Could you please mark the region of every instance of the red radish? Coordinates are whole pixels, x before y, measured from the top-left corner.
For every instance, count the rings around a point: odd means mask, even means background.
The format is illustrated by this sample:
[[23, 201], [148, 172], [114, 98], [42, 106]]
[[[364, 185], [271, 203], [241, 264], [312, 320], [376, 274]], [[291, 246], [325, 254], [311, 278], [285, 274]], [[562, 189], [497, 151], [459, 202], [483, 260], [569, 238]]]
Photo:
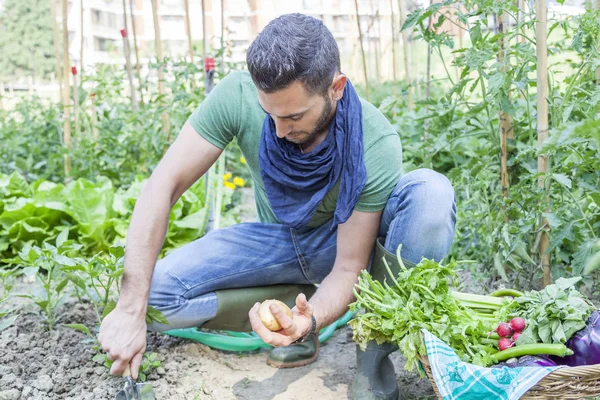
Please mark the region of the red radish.
[[500, 351], [502, 351], [514, 346], [514, 342], [513, 342], [508, 338], [500, 338], [498, 342], [498, 347]]
[[512, 339], [513, 343], [514, 341], [515, 343], [521, 334], [521, 332], [517, 332], [513, 334]]
[[526, 326], [525, 320], [523, 318], [519, 317], [514, 317], [516, 318], [511, 319], [510, 323], [509, 323], [512, 329], [517, 332], [521, 332]]
[[510, 324], [503, 322], [498, 325], [498, 326], [496, 330], [499, 336], [506, 338], [510, 337], [513, 333], [513, 329], [511, 328]]

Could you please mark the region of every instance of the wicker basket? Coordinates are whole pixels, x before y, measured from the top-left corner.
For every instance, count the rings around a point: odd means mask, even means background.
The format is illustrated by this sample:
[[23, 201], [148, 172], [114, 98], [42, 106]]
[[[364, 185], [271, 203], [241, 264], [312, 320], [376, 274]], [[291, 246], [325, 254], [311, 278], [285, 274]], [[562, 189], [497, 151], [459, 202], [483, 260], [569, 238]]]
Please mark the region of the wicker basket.
[[[589, 397], [600, 396], [600, 364], [595, 364], [590, 366], [564, 367], [552, 372], [539, 381], [536, 385], [530, 389], [520, 398], [524, 400], [545, 399], [583, 399]], [[434, 381], [430, 365], [427, 356], [419, 356], [420, 361], [433, 387], [435, 393], [438, 399], [442, 399], [438, 389]]]

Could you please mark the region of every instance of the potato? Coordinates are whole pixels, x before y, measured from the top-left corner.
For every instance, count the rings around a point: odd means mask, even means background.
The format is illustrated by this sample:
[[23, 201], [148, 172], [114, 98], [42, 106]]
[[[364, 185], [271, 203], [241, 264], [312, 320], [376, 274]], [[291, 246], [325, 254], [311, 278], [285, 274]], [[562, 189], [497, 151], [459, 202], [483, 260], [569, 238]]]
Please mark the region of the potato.
[[288, 306], [284, 303], [278, 300], [273, 299], [269, 299], [262, 302], [258, 310], [258, 314], [262, 322], [269, 330], [274, 331], [278, 331], [282, 328], [278, 321], [275, 317], [271, 312], [270, 307], [271, 304], [275, 304], [286, 314], [291, 318], [293, 318], [292, 312]]

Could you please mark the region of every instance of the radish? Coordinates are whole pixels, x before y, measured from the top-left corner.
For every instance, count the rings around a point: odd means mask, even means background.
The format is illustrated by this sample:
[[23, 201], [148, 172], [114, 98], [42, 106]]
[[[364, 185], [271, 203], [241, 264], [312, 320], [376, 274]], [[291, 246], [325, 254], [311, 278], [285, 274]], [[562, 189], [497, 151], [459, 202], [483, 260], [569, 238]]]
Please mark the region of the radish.
[[500, 338], [498, 342], [498, 347], [500, 351], [502, 351], [514, 346], [514, 342], [512, 341], [508, 338]]
[[521, 332], [515, 332], [512, 337], [512, 341], [515, 342], [516, 342], [518, 338], [521, 334]]
[[498, 326], [496, 330], [499, 336], [506, 338], [510, 337], [513, 333], [513, 330], [510, 324], [503, 322], [501, 322]]
[[509, 323], [512, 329], [517, 332], [520, 332], [525, 329], [526, 325], [525, 320], [520, 317], [516, 317], [512, 319]]

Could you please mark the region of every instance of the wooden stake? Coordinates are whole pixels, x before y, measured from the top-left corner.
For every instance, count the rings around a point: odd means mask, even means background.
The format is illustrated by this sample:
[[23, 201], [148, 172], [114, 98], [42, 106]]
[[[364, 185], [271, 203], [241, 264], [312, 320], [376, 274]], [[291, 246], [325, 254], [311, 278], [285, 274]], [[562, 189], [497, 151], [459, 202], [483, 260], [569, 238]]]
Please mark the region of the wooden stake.
[[84, 15], [83, 0], [80, 0], [80, 70], [80, 74], [83, 74], [84, 64], [83, 64], [84, 42]]
[[224, 21], [225, 1], [226, 0], [221, 0], [221, 57], [220, 68], [222, 76], [224, 73], [224, 62], [225, 46], [224, 39], [225, 29], [224, 25], [225, 25]]
[[98, 130], [97, 128], [97, 124], [96, 101], [96, 95], [97, 94], [93, 93], [90, 96], [90, 105], [91, 121], [91, 125], [94, 142], [97, 143], [99, 138]]
[[[164, 103], [165, 89], [165, 81], [162, 50], [160, 28], [160, 20], [158, 14], [158, 0], [152, 0], [152, 9], [154, 26], [156, 54], [160, 65], [158, 69], [158, 91], [161, 99], [161, 103]], [[169, 115], [166, 111], [161, 115], [162, 125], [162, 130], [166, 137], [168, 147], [170, 140], [170, 124]]]
[[76, 129], [76, 141], [80, 139], [80, 131], [79, 108], [79, 88], [77, 76], [77, 69], [74, 65], [71, 69], [71, 71], [73, 78], [73, 83], [74, 105], [74, 114]]
[[390, 0], [391, 23], [392, 41], [392, 60], [393, 68], [392, 72], [393, 80], [393, 94], [396, 95], [397, 93], [397, 77], [396, 72], [397, 68], [396, 63], [396, 37], [395, 33], [396, 31], [395, 26], [394, 15], [393, 4], [393, 0]]
[[[133, 75], [132, 70], [130, 58], [130, 52], [126, 29], [122, 29], [121, 34], [123, 41], [123, 48], [126, 64], [126, 69], [128, 77], [130, 89], [132, 104], [132, 108], [135, 113], [139, 110], [137, 99], [136, 91], [133, 79]], [[126, 14], [125, 16], [125, 22], [127, 21]], [[125, 0], [122, 1], [125, 3]]]
[[[600, 85], [600, 67], [598, 67], [596, 71], [596, 84], [599, 85]], [[600, 0], [596, 0], [595, 3], [595, 8], [596, 10], [600, 10]]]
[[64, 113], [63, 132], [63, 141], [67, 151], [64, 157], [65, 163], [65, 173], [66, 177], [70, 177], [71, 167], [71, 158], [69, 153], [71, 148], [71, 128], [70, 121], [71, 107], [70, 100], [71, 94], [69, 74], [69, 64], [70, 66], [69, 57], [68, 22], [68, 0], [62, 0], [62, 17], [63, 39], [63, 75], [64, 79], [63, 102]]
[[188, 41], [188, 48], [190, 60], [190, 64], [194, 62], [193, 46], [192, 41], [191, 25], [190, 20], [189, 4], [189, 0], [184, 0], [185, 14], [185, 22]]
[[[401, 33], [403, 45], [403, 53], [405, 72], [405, 79], [407, 83], [408, 87], [407, 101], [409, 109], [413, 110], [414, 106], [412, 100], [412, 83], [411, 79], [410, 68], [408, 58], [408, 41], [406, 31], [402, 30]], [[400, 23], [400, 28], [401, 30], [405, 20], [404, 15], [402, 0], [398, 0], [399, 13]]]
[[[547, 101], [548, 95], [547, 54], [547, 15], [546, 0], [537, 0], [536, 5], [536, 44], [537, 66], [537, 120], [538, 148], [541, 148], [548, 137], [548, 105]], [[539, 246], [539, 252], [541, 259], [541, 265], [544, 273], [543, 280], [544, 287], [551, 284], [550, 253], [548, 253], [549, 243], [549, 225], [546, 218], [541, 217], [541, 224], [542, 234]], [[538, 179], [538, 186], [545, 190], [545, 185], [548, 159], [545, 154], [538, 155], [538, 171], [540, 175]]]
[[52, 16], [53, 20], [53, 38], [54, 52], [56, 64], [56, 74], [58, 85], [59, 85], [60, 99], [63, 99], [63, 95], [62, 74], [60, 57], [59, 44], [59, 32], [57, 18], [56, 0], [50, 0]]
[[359, 41], [362, 55], [363, 70], [365, 83], [366, 93], [367, 100], [370, 101], [369, 89], [368, 82], [368, 77], [366, 59], [363, 42], [363, 38], [362, 33], [360, 22], [360, 17], [358, 5], [358, 0], [354, 0], [357, 21], [357, 25], [359, 37]]
[[205, 0], [201, 0], [202, 25], [202, 29], [203, 35], [202, 33], [203, 47], [203, 63], [207, 62], [206, 61], [207, 55], [207, 32], [206, 25], [205, 4]]
[[133, 40], [135, 53], [136, 63], [136, 69], [138, 77], [139, 92], [140, 96], [140, 101], [143, 106], [144, 103], [142, 85], [142, 81], [140, 61], [137, 40], [136, 26], [135, 19], [135, 15], [133, 5], [134, 0], [130, 0], [129, 3], [130, 12], [132, 29], [133, 35]]
[[[427, 50], [426, 73], [426, 94], [425, 96], [427, 100], [430, 100], [431, 78], [430, 80], [431, 74], [431, 46], [429, 42], [427, 44]], [[429, 124], [430, 122], [428, 117], [424, 122], [424, 140], [428, 140], [428, 135]], [[433, 27], [433, 15], [428, 17], [428, 30], [432, 31]], [[425, 107], [425, 114], [428, 115], [428, 104]], [[429, 6], [433, 5], [432, 4], [432, 0], [430, 0]]]

